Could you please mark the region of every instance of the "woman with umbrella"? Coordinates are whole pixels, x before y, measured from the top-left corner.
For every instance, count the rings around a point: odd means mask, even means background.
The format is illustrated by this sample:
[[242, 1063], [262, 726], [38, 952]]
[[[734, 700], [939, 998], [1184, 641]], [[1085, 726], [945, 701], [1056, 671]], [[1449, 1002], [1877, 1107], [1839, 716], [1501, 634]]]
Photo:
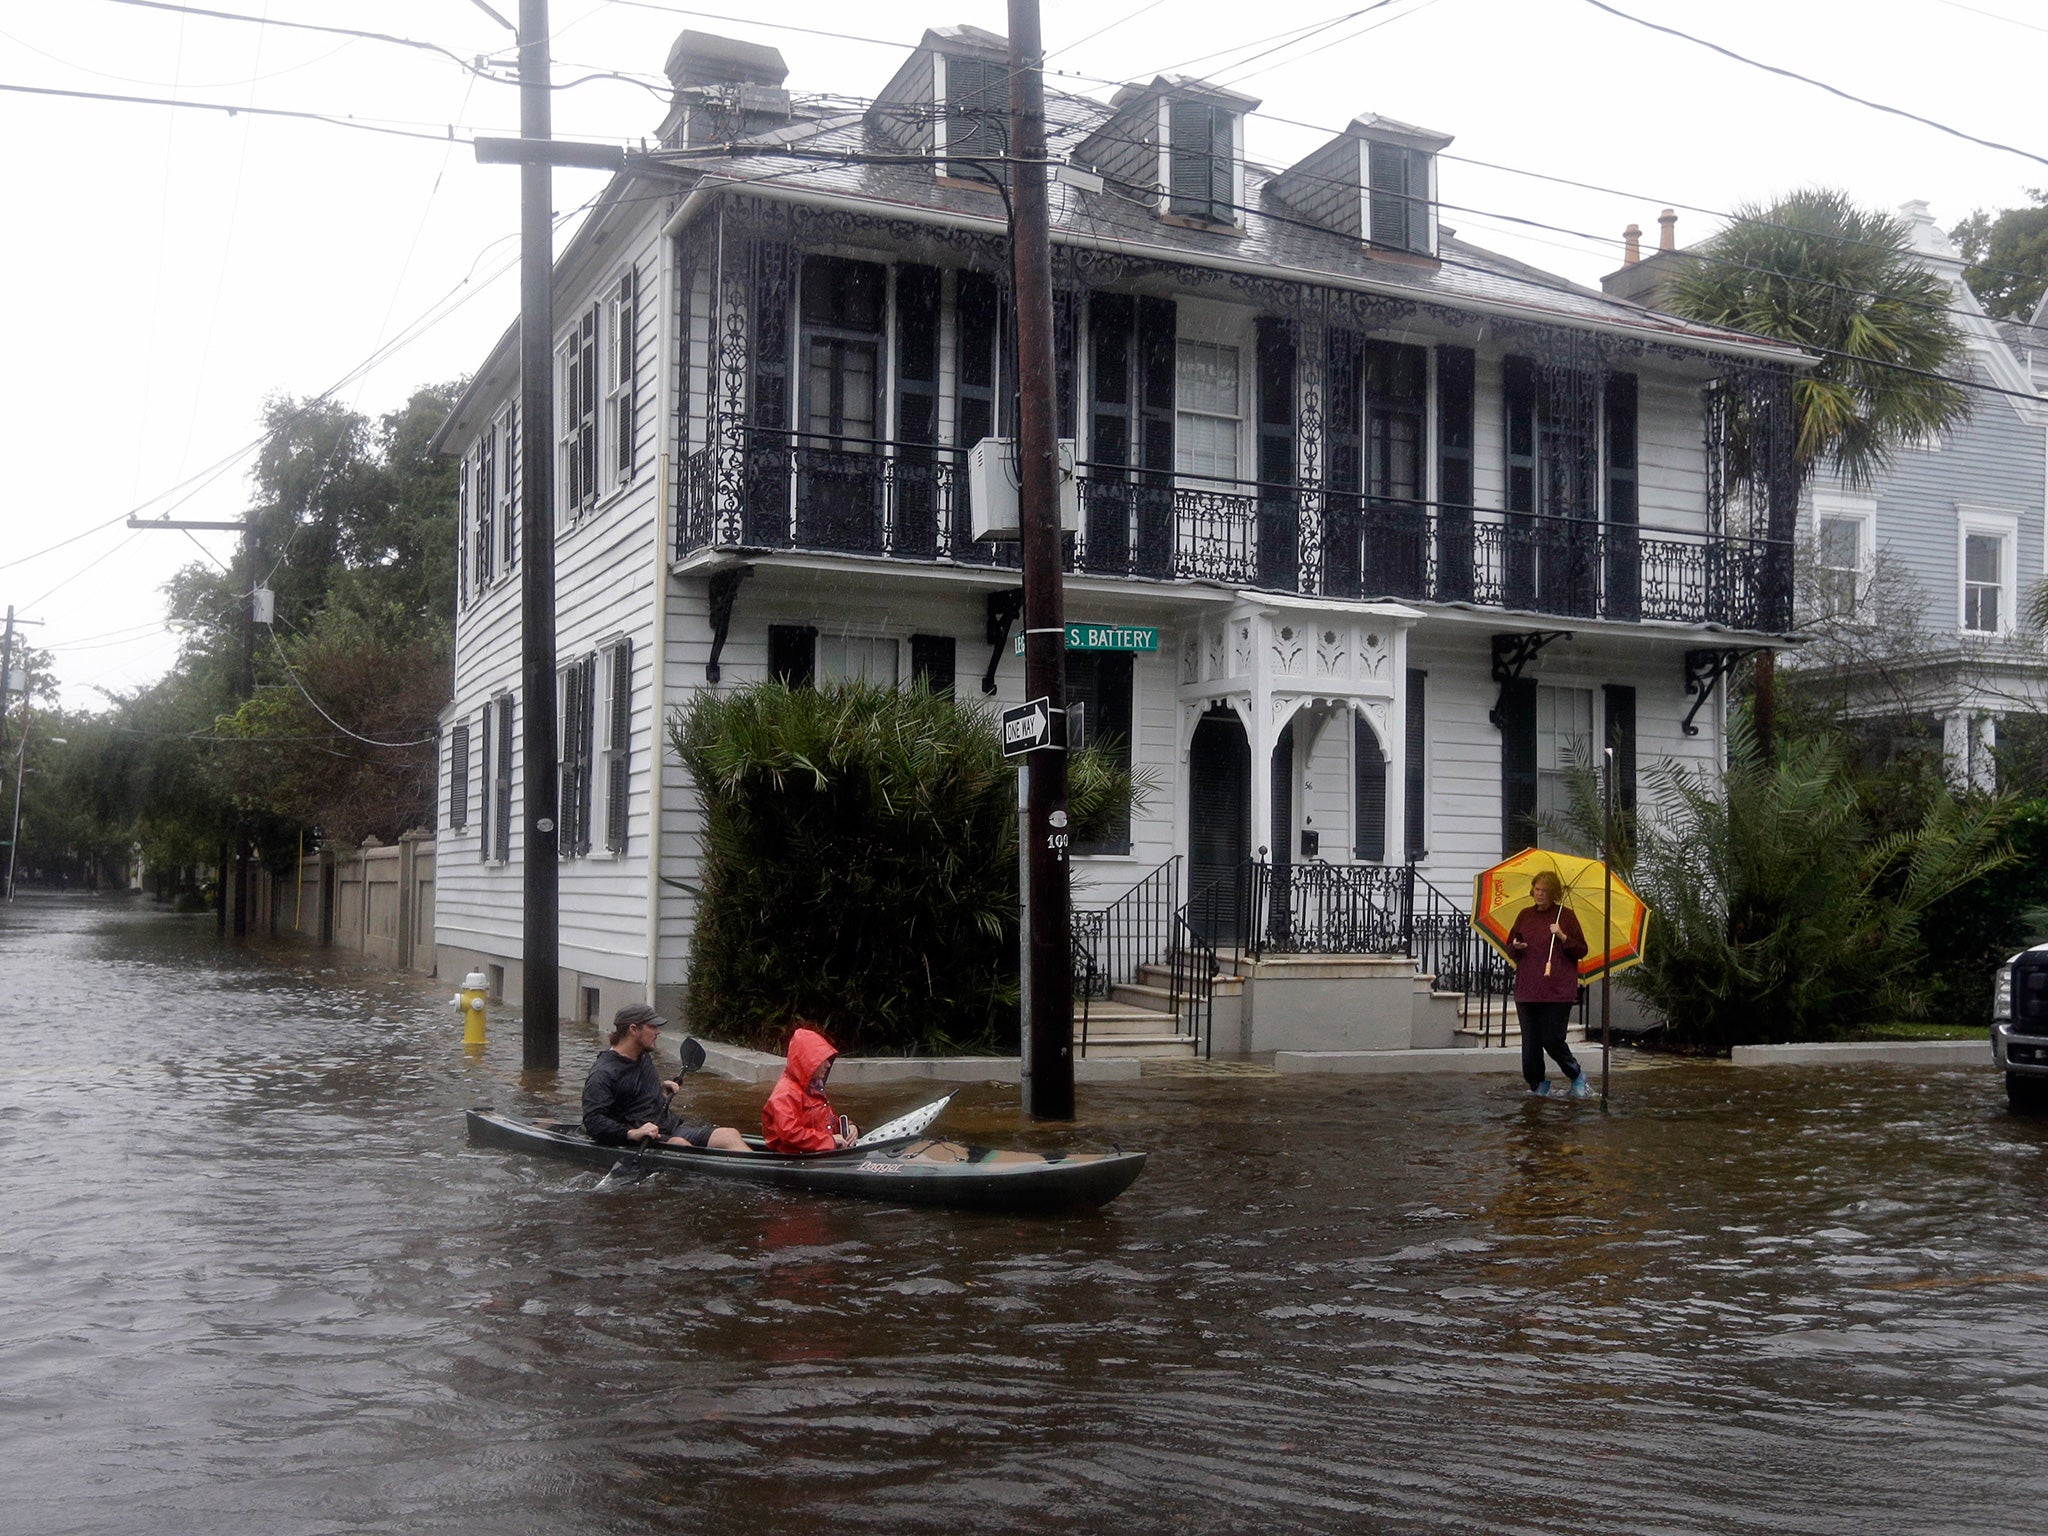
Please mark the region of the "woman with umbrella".
[[1535, 874], [1530, 887], [1531, 904], [1517, 915], [1506, 942], [1516, 969], [1514, 996], [1521, 1029], [1523, 1074], [1533, 1094], [1548, 1095], [1551, 1086], [1545, 1072], [1544, 1055], [1547, 1051], [1568, 1078], [1570, 1097], [1583, 1098], [1590, 1093], [1589, 1083], [1566, 1041], [1567, 1027], [1580, 984], [1579, 963], [1589, 950], [1581, 926], [1571, 909], [1562, 905], [1562, 880], [1553, 870], [1542, 870]]

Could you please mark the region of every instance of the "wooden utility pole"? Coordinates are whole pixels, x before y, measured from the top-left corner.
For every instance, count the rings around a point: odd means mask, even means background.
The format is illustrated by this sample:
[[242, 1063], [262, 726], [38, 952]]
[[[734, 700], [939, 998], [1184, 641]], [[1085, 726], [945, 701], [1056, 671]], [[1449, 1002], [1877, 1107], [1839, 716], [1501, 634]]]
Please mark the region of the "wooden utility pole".
[[[521, 161], [521, 385], [519, 435], [521, 476], [522, 654], [524, 805], [522, 989], [523, 1065], [527, 1071], [559, 1068], [559, 883], [557, 826], [555, 572], [552, 471], [554, 433], [552, 405], [552, 171], [547, 159], [537, 154]], [[551, 138], [548, 7], [545, 0], [521, 0], [519, 38], [521, 137], [529, 146]]]
[[[1027, 699], [1046, 699], [1054, 721], [1065, 722], [1064, 631], [1049, 220], [1045, 168], [1041, 27], [1037, 0], [1009, 0], [1010, 176], [1014, 211], [1013, 256], [1018, 345], [1018, 456]], [[1074, 1114], [1073, 1014], [1065, 731], [1059, 729], [1050, 748], [1029, 753], [1026, 762], [1025, 860], [1028, 900], [1024, 916], [1027, 1016], [1022, 1076], [1024, 1108], [1036, 1120], [1069, 1120]]]

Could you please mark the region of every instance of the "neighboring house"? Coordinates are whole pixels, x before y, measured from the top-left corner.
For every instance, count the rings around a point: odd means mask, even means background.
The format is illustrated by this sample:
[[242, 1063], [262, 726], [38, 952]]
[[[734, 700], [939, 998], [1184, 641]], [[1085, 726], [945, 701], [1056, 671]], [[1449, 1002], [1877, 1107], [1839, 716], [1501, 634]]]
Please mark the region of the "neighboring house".
[[[1968, 347], [1968, 376], [2007, 394], [1973, 390], [1971, 419], [1941, 438], [1909, 447], [1871, 487], [1856, 488], [1824, 475], [1803, 496], [1800, 527], [1815, 568], [1800, 623], [1811, 631], [1824, 620], [1851, 643], [1819, 645], [1815, 658], [1792, 653], [1787, 664], [1834, 682], [1853, 715], [1910, 719], [1941, 741], [1955, 782], [1992, 788], [1999, 718], [2048, 708], [2048, 656], [2025, 622], [2025, 599], [2048, 565], [2048, 406], [2020, 396], [2048, 393], [2047, 313], [2024, 325], [1989, 319], [1963, 279], [1964, 262], [1920, 200], [1900, 205], [1915, 251], [1946, 283]], [[1609, 293], [1654, 306], [1672, 264], [1689, 256], [1672, 248], [1672, 214], [1665, 210], [1660, 248], [1602, 280]]]
[[[1566, 808], [1573, 769], [1614, 748], [1622, 800], [1634, 804], [1639, 763], [1722, 760], [1725, 663], [1789, 628], [1793, 521], [1789, 348], [1650, 314], [1462, 242], [1436, 220], [1437, 133], [1366, 115], [1293, 167], [1269, 172], [1243, 156], [1247, 98], [1189, 78], [1157, 78], [1101, 103], [1055, 94], [1050, 103], [1059, 430], [1078, 444], [1080, 513], [1067, 558], [1067, 619], [1105, 629], [1068, 653], [1073, 737], [1116, 743], [1162, 790], [1073, 863], [1077, 906], [1098, 911], [1138, 886], [1184, 911], [1218, 947], [1402, 955], [1432, 923], [1461, 934], [1473, 876]], [[564, 995], [593, 1015], [647, 995], [672, 1009], [686, 986], [701, 824], [696, 791], [661, 739], [664, 714], [702, 688], [920, 678], [992, 707], [1021, 701], [1017, 546], [973, 539], [965, 449], [1011, 429], [1014, 387], [1003, 169], [1005, 42], [963, 26], [933, 31], [865, 110], [791, 97], [774, 51], [685, 32], [667, 63], [677, 94], [659, 141], [678, 170], [628, 170], [607, 191], [557, 266], [556, 501]], [[438, 845], [437, 936], [451, 971], [487, 964], [514, 985], [522, 908], [515, 330], [481, 367], [440, 437], [463, 461], [465, 550]], [[1375, 963], [1398, 978], [1398, 1014], [1323, 1000], [1318, 1018], [1247, 1000], [1242, 1045], [1449, 1042], [1448, 1026], [1408, 1024], [1414, 966]], [[1719, 445], [1738, 405], [1759, 426], [1748, 477], [1729, 475]], [[1272, 897], [1257, 919], [1216, 892]]]

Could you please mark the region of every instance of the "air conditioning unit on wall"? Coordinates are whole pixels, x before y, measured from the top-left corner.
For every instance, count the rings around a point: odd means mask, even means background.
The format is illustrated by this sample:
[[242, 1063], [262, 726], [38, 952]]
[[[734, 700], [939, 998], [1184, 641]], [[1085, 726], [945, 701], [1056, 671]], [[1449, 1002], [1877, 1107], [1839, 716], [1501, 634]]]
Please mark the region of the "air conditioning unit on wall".
[[[970, 496], [972, 537], [977, 540], [1014, 540], [1021, 537], [1019, 498], [1019, 472], [1014, 439], [993, 437], [980, 440], [969, 451], [968, 487]], [[1058, 439], [1059, 508], [1061, 532], [1074, 533], [1080, 530], [1079, 487], [1076, 472], [1076, 447], [1074, 439]]]

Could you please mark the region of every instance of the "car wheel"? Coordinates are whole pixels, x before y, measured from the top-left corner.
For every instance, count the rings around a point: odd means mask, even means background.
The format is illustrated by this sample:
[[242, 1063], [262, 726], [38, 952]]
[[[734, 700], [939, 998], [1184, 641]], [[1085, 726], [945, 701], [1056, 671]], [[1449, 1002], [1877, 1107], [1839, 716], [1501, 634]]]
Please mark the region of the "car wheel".
[[2038, 1115], [2048, 1114], [2048, 1078], [2007, 1072], [2006, 1077], [2006, 1088], [2009, 1107], [2015, 1114]]

